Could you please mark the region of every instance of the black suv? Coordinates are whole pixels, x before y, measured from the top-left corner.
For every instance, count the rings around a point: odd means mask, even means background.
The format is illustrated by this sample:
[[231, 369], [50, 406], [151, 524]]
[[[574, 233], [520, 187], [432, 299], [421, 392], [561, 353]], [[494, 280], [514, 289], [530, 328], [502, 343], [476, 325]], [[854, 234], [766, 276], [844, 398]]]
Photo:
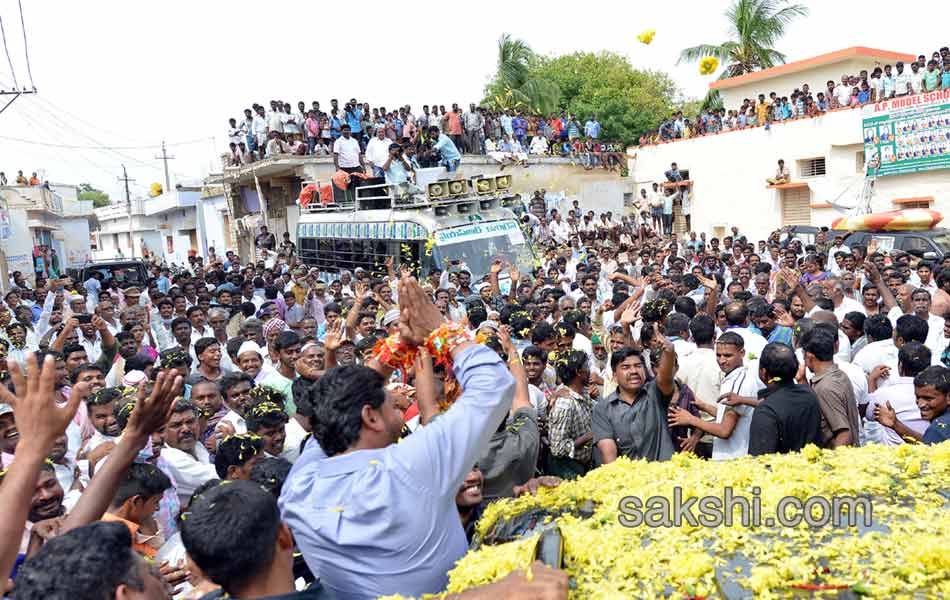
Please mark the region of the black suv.
[[114, 259], [87, 263], [81, 270], [79, 282], [84, 282], [89, 279], [95, 270], [103, 274], [103, 281], [114, 279], [120, 283], [129, 283], [144, 287], [149, 278], [146, 265], [143, 261], [134, 259]]
[[[934, 260], [942, 260], [945, 255], [950, 255], [950, 230], [943, 228], [915, 231], [855, 231], [850, 233], [845, 237], [844, 242], [848, 247], [861, 246], [868, 247], [871, 241], [875, 241], [877, 250], [891, 252], [898, 250], [922, 258]], [[829, 236], [836, 235], [840, 232], [832, 231]]]

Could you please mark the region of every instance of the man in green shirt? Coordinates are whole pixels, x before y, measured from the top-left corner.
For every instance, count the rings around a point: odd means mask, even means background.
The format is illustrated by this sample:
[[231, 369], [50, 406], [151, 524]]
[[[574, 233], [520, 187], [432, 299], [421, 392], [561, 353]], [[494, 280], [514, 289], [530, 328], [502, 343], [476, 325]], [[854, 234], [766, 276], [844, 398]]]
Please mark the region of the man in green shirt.
[[284, 395], [284, 405], [288, 416], [293, 416], [296, 412], [296, 406], [293, 399], [292, 387], [293, 381], [297, 376], [294, 365], [300, 353], [301, 346], [298, 334], [292, 331], [281, 331], [274, 342], [274, 348], [278, 355], [278, 364], [277, 369], [271, 372], [261, 381], [260, 385], [270, 388]]

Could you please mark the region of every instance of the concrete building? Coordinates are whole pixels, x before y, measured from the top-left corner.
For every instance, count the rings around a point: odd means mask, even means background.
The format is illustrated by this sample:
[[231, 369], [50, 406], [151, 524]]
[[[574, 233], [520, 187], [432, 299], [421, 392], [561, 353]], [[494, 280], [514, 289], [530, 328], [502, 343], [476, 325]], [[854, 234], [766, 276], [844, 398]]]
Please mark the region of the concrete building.
[[[862, 122], [870, 116], [887, 111], [899, 104], [950, 105], [949, 93], [941, 91], [909, 98], [905, 101], [868, 105], [862, 108], [834, 110], [815, 118], [803, 118], [733, 131], [631, 149], [630, 171], [638, 189], [649, 188], [653, 182], [665, 182], [664, 173], [674, 161], [691, 183], [691, 229], [722, 237], [732, 226], [757, 240], [784, 225], [805, 224], [827, 226], [846, 211], [835, 209], [831, 203], [853, 207], [866, 184], [866, 132]], [[822, 82], [831, 78], [828, 68], [840, 74], [871, 67], [875, 58], [893, 62], [894, 57], [910, 57], [903, 54], [859, 48], [842, 51], [736, 78], [744, 82], [714, 82], [710, 87], [735, 96], [727, 96], [726, 109], [739, 105], [744, 98], [775, 90], [785, 94], [806, 81]], [[950, 168], [935, 168], [931, 170], [875, 177], [872, 206], [873, 212], [914, 207], [930, 207], [943, 212], [950, 210]], [[792, 182], [770, 187], [765, 179], [775, 176], [778, 159], [784, 159]], [[676, 231], [683, 232], [686, 226], [676, 206]], [[941, 115], [950, 121], [950, 106]]]
[[[307, 182], [329, 182], [334, 170], [332, 157], [282, 155], [240, 167], [226, 167], [222, 174], [210, 176], [206, 182], [207, 198], [202, 199], [202, 211], [206, 233], [200, 237], [220, 255], [224, 254], [222, 243], [243, 257], [250, 257], [254, 238], [260, 225], [266, 224], [280, 242], [283, 232], [289, 232], [294, 240], [300, 212], [296, 202], [302, 188]], [[634, 180], [600, 168], [586, 171], [578, 160], [556, 157], [530, 157], [530, 167], [510, 166], [502, 171], [498, 163], [482, 155], [464, 155], [459, 170], [460, 176], [511, 174], [513, 191], [527, 200], [539, 189], [563, 194], [567, 207], [576, 198], [581, 207], [599, 212], [612, 211], [619, 215], [625, 200], [631, 198], [634, 190]], [[217, 232], [215, 220], [219, 215], [225, 231]], [[224, 203], [216, 196], [218, 188], [223, 191]]]
[[0, 186], [0, 239], [6, 258], [8, 272], [21, 271], [31, 284], [35, 283], [34, 272], [34, 250], [39, 246], [48, 246], [56, 253], [61, 274], [65, 275], [67, 270], [79, 268], [91, 258], [91, 244], [89, 219], [93, 214], [92, 202], [79, 200], [77, 187], [72, 185], [49, 183], [48, 186]]
[[94, 210], [100, 226], [96, 232], [97, 249], [93, 257], [98, 260], [122, 257], [128, 258], [132, 257], [141, 258], [146, 254], [166, 263], [183, 265], [187, 263], [189, 251], [199, 251], [196, 207], [202, 190], [198, 187], [180, 186], [176, 189], [154, 197], [133, 199], [131, 203], [131, 225], [128, 205], [122, 202]]
[[770, 92], [774, 91], [780, 96], [790, 96], [795, 89], [801, 89], [806, 83], [813, 94], [825, 90], [827, 81], [832, 80], [838, 84], [843, 74], [856, 75], [862, 70], [872, 71], [875, 66], [881, 66], [899, 61], [908, 62], [916, 60], [916, 55], [863, 47], [852, 47], [802, 60], [790, 62], [765, 70], [749, 73], [736, 77], [716, 81], [710, 84], [710, 89], [718, 91], [723, 102], [723, 106], [728, 109], [738, 108], [744, 99], [755, 100], [759, 94], [763, 94], [768, 98]]

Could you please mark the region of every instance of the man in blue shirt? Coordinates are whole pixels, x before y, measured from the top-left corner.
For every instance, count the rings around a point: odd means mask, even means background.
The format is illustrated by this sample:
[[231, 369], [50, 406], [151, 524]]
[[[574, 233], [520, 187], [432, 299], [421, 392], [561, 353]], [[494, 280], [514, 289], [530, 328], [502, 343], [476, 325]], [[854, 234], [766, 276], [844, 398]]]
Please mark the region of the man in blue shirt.
[[[326, 588], [343, 598], [361, 599], [393, 594], [416, 597], [445, 589], [448, 572], [468, 549], [455, 501], [460, 485], [510, 408], [514, 389], [513, 379], [499, 356], [489, 348], [459, 339], [447, 342], [457, 380], [464, 391], [451, 408], [422, 429], [398, 442], [404, 417], [383, 386], [388, 379], [373, 369], [361, 366], [337, 367], [326, 372], [313, 391], [312, 437], [288, 476], [280, 497], [281, 516], [289, 526], [307, 564]], [[403, 339], [418, 345], [443, 322], [441, 314], [414, 279], [406, 278], [400, 283], [399, 300], [403, 315], [400, 330]]]
[[461, 155], [454, 143], [449, 136], [441, 132], [438, 127], [433, 126], [429, 128], [430, 138], [436, 140], [432, 148], [435, 151], [439, 151], [441, 156], [441, 163], [449, 173], [455, 172], [459, 165], [461, 159]]

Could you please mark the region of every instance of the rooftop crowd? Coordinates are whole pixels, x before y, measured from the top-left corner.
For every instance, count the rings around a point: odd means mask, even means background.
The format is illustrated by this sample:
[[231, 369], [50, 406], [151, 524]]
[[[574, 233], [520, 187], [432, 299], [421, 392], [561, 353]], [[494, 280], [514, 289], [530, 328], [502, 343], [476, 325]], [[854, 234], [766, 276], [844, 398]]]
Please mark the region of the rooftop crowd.
[[[229, 151], [225, 162], [231, 166], [245, 165], [264, 158], [282, 154], [327, 156], [340, 153], [340, 138], [353, 138], [367, 161], [378, 167], [387, 160], [389, 144], [397, 144], [404, 152], [408, 163], [415, 168], [434, 166], [459, 154], [487, 155], [505, 164], [525, 164], [529, 155], [571, 157], [582, 161], [586, 168], [618, 169], [624, 144], [602, 139], [602, 125], [594, 114], [582, 123], [576, 115], [563, 111], [546, 117], [515, 109], [495, 110], [472, 104], [465, 110], [457, 104], [424, 106], [417, 116], [408, 104], [388, 111], [385, 106], [370, 108], [369, 102], [360, 103], [354, 97], [341, 108], [337, 99], [331, 99], [329, 112], [321, 110], [320, 102], [297, 102], [295, 109], [289, 102], [271, 100], [268, 107], [256, 103], [244, 110], [244, 119], [229, 119]], [[442, 134], [448, 139], [439, 144]], [[349, 137], [343, 133], [348, 127]]]
[[774, 91], [758, 94], [757, 98], [745, 98], [738, 108], [708, 108], [691, 117], [678, 110], [655, 131], [640, 138], [641, 144], [666, 142], [751, 127], [770, 125], [796, 119], [818, 117], [832, 110], [854, 108], [896, 97], [950, 89], [950, 48], [943, 47], [931, 54], [930, 58], [923, 54], [907, 64], [902, 61], [862, 70], [858, 73], [843, 73], [839, 81], [828, 80], [823, 90], [812, 90], [807, 82], [787, 95]]
[[[563, 213], [533, 202], [522, 223], [540, 262], [530, 273], [496, 261], [486, 276], [475, 278], [462, 263], [418, 274], [389, 260], [375, 272], [358, 269], [327, 280], [299, 260], [294, 242], [261, 230], [253, 257], [210, 251], [178, 275], [154, 266], [145, 282], [122, 270], [81, 280], [39, 279], [33, 287], [15, 272], [0, 318], [6, 362], [0, 365], [0, 449], [2, 453], [0, 568], [11, 575], [12, 598], [371, 598], [394, 593], [416, 596], [445, 589], [447, 571], [464, 555], [483, 508], [496, 499], [534, 493], [622, 457], [660, 462], [687, 451], [710, 460], [867, 444], [939, 443], [950, 438], [950, 327], [950, 257], [934, 262], [845, 243], [841, 236], [822, 231], [810, 246], [777, 230], [766, 239], [750, 239], [736, 229], [721, 239], [691, 232], [683, 239], [659, 233], [646, 210], [597, 215], [574, 204]], [[532, 570], [455, 596], [459, 598], [567, 598], [567, 575], [537, 563]]]

